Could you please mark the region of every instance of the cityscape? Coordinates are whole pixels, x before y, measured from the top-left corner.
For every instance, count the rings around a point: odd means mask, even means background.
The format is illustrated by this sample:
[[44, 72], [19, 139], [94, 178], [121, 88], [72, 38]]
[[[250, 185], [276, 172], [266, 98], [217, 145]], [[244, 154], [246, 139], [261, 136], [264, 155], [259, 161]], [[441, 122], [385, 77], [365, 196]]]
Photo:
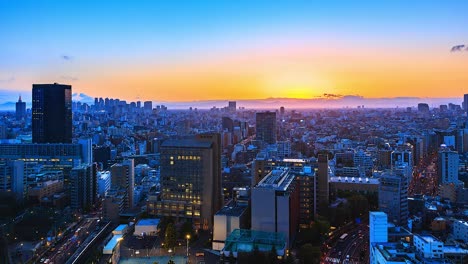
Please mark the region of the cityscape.
[[468, 61], [468, 49], [466, 3], [458, 1], [418, 3], [321, 2], [203, 1], [184, 2], [142, 1], [22, 1], [0, 1], [0, 34], [6, 38], [0, 45], [0, 263], [89, 264], [241, 264], [245, 263], [300, 264], [468, 264]]

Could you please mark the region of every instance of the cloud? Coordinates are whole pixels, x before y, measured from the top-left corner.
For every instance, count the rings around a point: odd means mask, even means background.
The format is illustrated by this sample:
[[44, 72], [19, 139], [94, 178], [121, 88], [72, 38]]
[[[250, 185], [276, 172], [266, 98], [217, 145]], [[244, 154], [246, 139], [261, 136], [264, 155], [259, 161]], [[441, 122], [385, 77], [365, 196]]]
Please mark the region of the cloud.
[[451, 52], [458, 52], [463, 51], [463, 50], [465, 46], [466, 45], [456, 45], [455, 47], [454, 45], [451, 49]]
[[72, 81], [76, 81], [80, 79], [79, 78], [67, 75], [63, 75], [62, 74], [61, 79]]
[[0, 83], [9, 83], [15, 81], [15, 77], [11, 76], [11, 77], [4, 79], [0, 79]]
[[62, 55], [61, 58], [62, 59], [66, 61], [70, 61], [74, 58], [72, 56], [66, 55]]
[[324, 93], [323, 95], [319, 96], [317, 96], [317, 99], [340, 99], [344, 97], [343, 95], [338, 94]]

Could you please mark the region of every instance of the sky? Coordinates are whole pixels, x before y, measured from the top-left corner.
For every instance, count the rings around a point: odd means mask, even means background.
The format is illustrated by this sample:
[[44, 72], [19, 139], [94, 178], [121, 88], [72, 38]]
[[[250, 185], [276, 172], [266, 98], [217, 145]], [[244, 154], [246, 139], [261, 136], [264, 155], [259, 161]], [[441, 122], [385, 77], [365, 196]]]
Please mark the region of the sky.
[[75, 93], [82, 93], [94, 97], [109, 97], [125, 99], [130, 101], [143, 100], [178, 102], [209, 100], [236, 100], [274, 98], [320, 98], [327, 94], [342, 96], [352, 95], [368, 98], [417, 97], [431, 98], [459, 97], [468, 92], [468, 51], [464, 48], [451, 53], [452, 46], [468, 44], [468, 1], [226, 1], [21, 1], [0, 0], [0, 100], [11, 94], [30, 97], [32, 83], [62, 83], [71, 84]]

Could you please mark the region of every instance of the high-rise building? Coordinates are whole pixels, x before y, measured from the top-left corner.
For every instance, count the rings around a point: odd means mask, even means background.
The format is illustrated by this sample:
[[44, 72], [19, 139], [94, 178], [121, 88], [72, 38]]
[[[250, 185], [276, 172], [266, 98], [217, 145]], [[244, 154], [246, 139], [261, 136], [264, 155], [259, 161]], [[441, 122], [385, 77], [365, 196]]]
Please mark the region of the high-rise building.
[[399, 170], [387, 171], [382, 174], [379, 179], [380, 180], [379, 193], [379, 210], [386, 213], [388, 216], [388, 221], [397, 225], [402, 226], [406, 226], [408, 218], [408, 185], [409, 181], [404, 169]]
[[428, 113], [430, 111], [429, 106], [427, 103], [419, 103], [418, 106], [418, 110], [419, 112], [423, 112]]
[[375, 253], [373, 249], [373, 243], [383, 243], [388, 242], [388, 223], [387, 214], [383, 212], [379, 211], [369, 212], [369, 236], [370, 256], [370, 260], [375, 259]]
[[133, 209], [134, 199], [134, 159], [127, 159], [121, 163], [117, 163], [111, 166], [111, 188], [118, 190], [124, 190], [125, 194], [124, 201], [124, 209]]
[[13, 193], [17, 201], [23, 202], [26, 195], [25, 187], [26, 189], [26, 179], [24, 176], [24, 161], [18, 160], [14, 160], [6, 162], [0, 162], [0, 192]]
[[20, 120], [26, 116], [26, 104], [24, 101], [23, 103], [20, 95], [19, 98], [18, 102], [16, 102], [16, 119], [19, 120]]
[[317, 177], [318, 181], [317, 188], [317, 199], [316, 203], [318, 206], [318, 213], [320, 214], [326, 211], [329, 205], [329, 177], [328, 158], [328, 154], [318, 154], [318, 164]]
[[96, 202], [96, 197], [97, 193], [96, 184], [97, 179], [96, 176], [96, 172], [91, 164], [87, 164], [76, 167], [71, 170], [70, 181], [70, 185], [71, 189], [70, 193], [71, 207], [74, 209], [78, 209], [86, 211], [91, 209], [91, 208]]
[[291, 169], [284, 167], [279, 167], [273, 170], [258, 183], [253, 189], [251, 202], [252, 206], [251, 215], [251, 229], [257, 231], [278, 232], [285, 235], [288, 245], [290, 245], [299, 225], [299, 189], [296, 185], [296, 175], [289, 170]]
[[213, 227], [213, 220], [214, 214], [222, 207], [221, 168], [220, 134], [202, 134], [190, 139], [172, 140], [167, 140], [162, 143], [161, 148], [161, 199], [148, 198], [148, 213], [152, 215], [165, 216], [171, 216], [178, 220], [186, 219], [192, 221], [197, 228], [210, 229]]
[[55, 84], [33, 84], [32, 93], [32, 129], [33, 143], [72, 143], [72, 90], [70, 85]]
[[443, 147], [438, 151], [438, 172], [439, 184], [458, 183], [459, 158], [458, 152], [450, 150], [449, 148]]
[[231, 112], [235, 112], [236, 110], [236, 101], [229, 101], [228, 104], [228, 111]]
[[152, 111], [152, 101], [146, 101], [145, 100], [144, 105], [143, 107], [145, 111]]
[[264, 142], [268, 144], [275, 144], [277, 139], [276, 122], [276, 112], [259, 112], [257, 113], [256, 114], [256, 139]]
[[463, 108], [468, 115], [468, 94], [464, 94], [464, 97]]

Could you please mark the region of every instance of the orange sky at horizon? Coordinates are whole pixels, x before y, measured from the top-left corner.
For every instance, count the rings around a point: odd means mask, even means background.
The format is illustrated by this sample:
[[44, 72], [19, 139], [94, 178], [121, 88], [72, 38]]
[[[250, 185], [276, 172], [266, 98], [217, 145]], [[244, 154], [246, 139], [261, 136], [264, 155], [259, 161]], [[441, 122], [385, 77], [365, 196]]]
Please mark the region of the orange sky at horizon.
[[[216, 55], [206, 56], [204, 61], [200, 57], [166, 63], [158, 63], [155, 57], [126, 63], [125, 58], [117, 58], [108, 65], [95, 64], [91, 67], [74, 69], [78, 76], [79, 80], [60, 80], [56, 82], [72, 84], [74, 93], [84, 93], [93, 97], [111, 97], [129, 100], [181, 101], [258, 99], [271, 98], [298, 98], [302, 99], [320, 97], [323, 93], [345, 95], [358, 95], [370, 98], [397, 97], [456, 97], [468, 91], [465, 87], [468, 82], [468, 53], [452, 53], [445, 49], [434, 47], [430, 50], [410, 49], [391, 49], [387, 47], [354, 46], [346, 47], [295, 45], [265, 49], [258, 48], [233, 52], [228, 55]], [[43, 78], [48, 75], [40, 73], [35, 77], [36, 83], [47, 83], [56, 81]]]

